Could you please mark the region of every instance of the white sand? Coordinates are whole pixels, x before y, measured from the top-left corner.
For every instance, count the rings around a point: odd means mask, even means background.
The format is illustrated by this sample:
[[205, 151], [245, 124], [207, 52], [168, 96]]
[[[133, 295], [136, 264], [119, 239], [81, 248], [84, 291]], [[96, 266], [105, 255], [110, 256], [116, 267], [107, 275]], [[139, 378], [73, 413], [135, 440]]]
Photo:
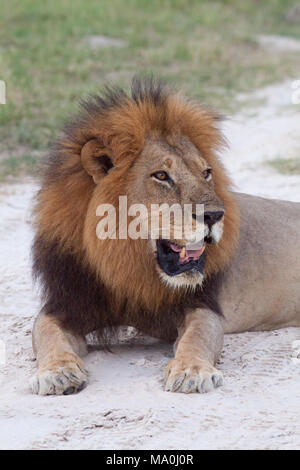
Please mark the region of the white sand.
[[[28, 382], [35, 369], [31, 347], [31, 329], [34, 316], [38, 313], [39, 300], [32, 290], [29, 251], [32, 235], [30, 224], [30, 205], [37, 186], [29, 184], [1, 185], [0, 190], [1, 241], [0, 262], [0, 311], [1, 321], [0, 340], [5, 342], [7, 350], [6, 365], [0, 365], [0, 448], [35, 449], [45, 448], [74, 449], [214, 449], [275, 449], [300, 448], [300, 364], [294, 364], [291, 359], [293, 341], [300, 340], [300, 330], [291, 328], [270, 332], [227, 335], [219, 365], [225, 377], [225, 386], [209, 394], [203, 395], [170, 394], [162, 391], [162, 379], [164, 367], [172, 356], [172, 346], [148, 339], [133, 339], [116, 347], [114, 355], [97, 350], [88, 356], [85, 363], [90, 373], [88, 389], [75, 396], [43, 397], [31, 395]], [[237, 115], [224, 126], [232, 148], [224, 156], [224, 162], [236, 183], [238, 190], [259, 195], [300, 201], [300, 176], [281, 176], [262, 163], [279, 155], [283, 158], [299, 154], [300, 107], [291, 105], [291, 83], [287, 82], [241, 98], [267, 98], [264, 103], [250, 112]]]

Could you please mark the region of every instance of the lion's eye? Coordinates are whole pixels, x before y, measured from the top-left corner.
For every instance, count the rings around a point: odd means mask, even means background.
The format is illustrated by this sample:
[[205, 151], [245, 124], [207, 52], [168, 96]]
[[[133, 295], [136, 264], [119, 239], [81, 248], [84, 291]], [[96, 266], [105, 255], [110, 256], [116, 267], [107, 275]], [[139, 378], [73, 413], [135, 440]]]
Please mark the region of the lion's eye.
[[167, 172], [163, 171], [159, 171], [152, 173], [151, 176], [156, 179], [160, 181], [171, 181], [171, 179], [168, 174]]
[[210, 181], [212, 177], [212, 169], [208, 168], [209, 169], [204, 170], [202, 173], [204, 177], [207, 181]]

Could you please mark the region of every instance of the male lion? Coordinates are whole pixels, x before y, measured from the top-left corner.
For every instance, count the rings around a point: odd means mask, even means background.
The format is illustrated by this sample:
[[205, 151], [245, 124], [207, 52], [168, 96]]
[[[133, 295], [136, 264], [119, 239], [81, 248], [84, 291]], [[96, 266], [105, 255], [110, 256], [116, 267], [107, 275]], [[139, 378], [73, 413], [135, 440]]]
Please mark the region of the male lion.
[[[68, 394], [80, 391], [87, 384], [87, 375], [81, 357], [86, 351], [85, 335], [95, 331], [104, 341], [109, 341], [109, 333], [121, 326], [130, 325], [149, 335], [175, 341], [175, 356], [166, 368], [165, 390], [181, 392], [207, 392], [223, 383], [222, 375], [214, 366], [222, 347], [224, 333], [261, 330], [300, 325], [300, 204], [249, 196], [232, 192], [230, 188], [231, 183], [217, 155], [224, 142], [218, 128], [219, 118], [213, 113], [185, 99], [153, 80], [134, 80], [130, 96], [118, 89], [108, 89], [103, 97], [97, 96], [83, 105], [82, 113], [67, 127], [49, 159], [36, 206], [36, 235], [33, 249], [35, 275], [39, 277], [43, 287], [44, 305], [34, 324], [33, 345], [37, 359], [38, 373], [32, 380], [33, 392], [40, 394]], [[204, 204], [204, 238], [196, 250], [190, 238], [126, 239], [98, 239], [96, 230], [99, 219], [96, 212], [98, 205], [108, 203], [118, 208], [119, 196], [128, 196], [128, 205], [139, 202], [149, 208], [151, 204]], [[203, 230], [203, 221], [194, 218], [194, 227]]]

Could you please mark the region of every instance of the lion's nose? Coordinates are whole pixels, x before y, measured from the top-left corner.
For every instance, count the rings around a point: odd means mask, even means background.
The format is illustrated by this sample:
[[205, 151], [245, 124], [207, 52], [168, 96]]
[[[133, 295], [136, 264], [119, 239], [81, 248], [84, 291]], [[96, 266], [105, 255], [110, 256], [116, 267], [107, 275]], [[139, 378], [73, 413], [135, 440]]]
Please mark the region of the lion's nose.
[[206, 211], [204, 214], [204, 223], [208, 225], [210, 227], [220, 220], [221, 220], [224, 215], [224, 211], [222, 210], [218, 211]]

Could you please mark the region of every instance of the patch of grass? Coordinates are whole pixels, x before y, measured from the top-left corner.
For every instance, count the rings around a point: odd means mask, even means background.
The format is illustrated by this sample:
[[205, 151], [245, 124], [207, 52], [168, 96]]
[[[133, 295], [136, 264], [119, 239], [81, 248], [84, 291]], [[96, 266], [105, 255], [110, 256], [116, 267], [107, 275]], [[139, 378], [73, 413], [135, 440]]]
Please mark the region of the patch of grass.
[[277, 158], [268, 162], [274, 169], [280, 173], [287, 175], [289, 175], [300, 174], [300, 157], [296, 158], [289, 158], [287, 159]]
[[0, 181], [5, 181], [9, 177], [18, 177], [25, 174], [29, 174], [33, 176], [37, 175], [37, 170], [39, 161], [38, 157], [31, 154], [25, 154], [21, 156], [14, 156], [3, 158], [0, 162]]
[[[235, 106], [234, 96], [236, 92], [245, 92], [287, 77], [300, 78], [300, 54], [286, 53], [270, 54], [261, 48], [255, 39], [257, 34], [284, 34], [300, 38], [299, 25], [288, 22], [285, 18], [286, 13], [296, 0], [271, 0], [264, 2], [257, 0], [145, 0], [47, 0], [40, 2], [33, 0], [0, 0], [0, 79], [5, 80], [7, 87], [7, 105], [0, 105], [0, 155], [23, 147], [28, 155], [33, 150], [45, 150], [68, 115], [76, 111], [79, 99], [100, 90], [104, 84], [128, 85], [133, 75], [142, 72], [151, 72], [175, 84], [189, 95], [225, 112], [230, 112]], [[91, 35], [103, 35], [123, 40], [126, 47], [90, 48], [85, 38]]]

